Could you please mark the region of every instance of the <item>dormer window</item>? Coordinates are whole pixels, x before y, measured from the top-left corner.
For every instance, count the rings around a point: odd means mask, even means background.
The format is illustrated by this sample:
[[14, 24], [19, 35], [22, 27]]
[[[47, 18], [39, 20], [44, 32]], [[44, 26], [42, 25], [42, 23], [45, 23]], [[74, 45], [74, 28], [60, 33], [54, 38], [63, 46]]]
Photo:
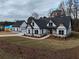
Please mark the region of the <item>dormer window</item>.
[[51, 19], [47, 25], [49, 27], [56, 27], [56, 26], [52, 20]]
[[49, 22], [49, 26], [52, 26], [54, 24], [50, 23]]

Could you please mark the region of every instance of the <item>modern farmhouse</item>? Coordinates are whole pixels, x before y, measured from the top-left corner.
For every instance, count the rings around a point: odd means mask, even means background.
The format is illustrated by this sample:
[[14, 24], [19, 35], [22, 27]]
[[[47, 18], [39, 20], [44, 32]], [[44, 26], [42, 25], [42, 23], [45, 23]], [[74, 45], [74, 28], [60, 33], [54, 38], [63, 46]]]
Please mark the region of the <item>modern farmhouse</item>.
[[46, 35], [50, 34], [54, 36], [61, 37], [66, 37], [70, 35], [71, 33], [71, 17], [69, 16], [58, 16], [54, 17], [47, 17], [49, 18], [43, 17], [39, 19], [35, 19], [34, 17], [29, 17], [27, 23], [25, 35], [34, 36], [40, 37]]

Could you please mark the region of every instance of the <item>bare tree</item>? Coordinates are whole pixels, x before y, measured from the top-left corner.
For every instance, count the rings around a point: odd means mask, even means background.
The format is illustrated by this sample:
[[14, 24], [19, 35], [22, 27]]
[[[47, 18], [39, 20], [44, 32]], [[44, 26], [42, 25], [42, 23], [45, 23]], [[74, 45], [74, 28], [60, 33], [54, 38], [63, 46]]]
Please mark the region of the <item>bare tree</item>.
[[64, 2], [63, 0], [60, 4], [58, 9], [62, 11], [63, 15], [65, 15], [65, 7]]
[[50, 17], [53, 11], [53, 9], [50, 9], [48, 13], [49, 18]]
[[36, 19], [40, 16], [35, 12], [33, 12], [32, 15], [32, 17], [35, 17]]
[[75, 10], [76, 20], [78, 16], [78, 10], [79, 6], [78, 8], [79, 4], [79, 0], [74, 0], [74, 4]]
[[71, 16], [71, 13], [74, 17], [74, 19], [77, 19], [78, 17], [78, 10], [79, 6], [78, 8], [79, 4], [79, 0], [68, 0], [67, 5], [68, 5], [67, 8], [68, 15]]

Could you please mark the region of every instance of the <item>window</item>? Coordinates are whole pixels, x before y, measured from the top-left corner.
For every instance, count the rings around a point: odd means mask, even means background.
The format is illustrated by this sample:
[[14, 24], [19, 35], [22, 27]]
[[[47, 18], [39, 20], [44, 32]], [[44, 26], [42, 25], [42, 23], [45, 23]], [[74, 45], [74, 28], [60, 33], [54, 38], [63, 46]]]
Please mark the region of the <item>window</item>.
[[34, 26], [34, 23], [31, 24]]
[[35, 34], [38, 34], [38, 30], [35, 30]]
[[52, 26], [54, 24], [50, 23], [49, 22], [49, 26]]
[[64, 35], [64, 30], [59, 30], [59, 35]]
[[28, 30], [28, 34], [30, 34], [30, 30]]
[[42, 30], [42, 35], [43, 33], [43, 28]]

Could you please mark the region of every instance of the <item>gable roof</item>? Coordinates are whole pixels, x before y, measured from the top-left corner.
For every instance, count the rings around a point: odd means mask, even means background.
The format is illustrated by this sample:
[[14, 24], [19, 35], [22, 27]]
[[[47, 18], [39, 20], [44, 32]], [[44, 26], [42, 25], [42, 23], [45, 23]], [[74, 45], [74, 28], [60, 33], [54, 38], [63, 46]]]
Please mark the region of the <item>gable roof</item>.
[[57, 27], [61, 25], [59, 24], [63, 24], [66, 28], [67, 29], [68, 29], [71, 21], [71, 17], [69, 16], [62, 16], [58, 17], [55, 17], [54, 16], [53, 21], [51, 17], [51, 20], [55, 23]]
[[[47, 25], [48, 24], [50, 20], [57, 26], [55, 27], [51, 27], [55, 29], [59, 26], [61, 25], [59, 24], [63, 24], [66, 28], [67, 29], [68, 29], [71, 21], [71, 17], [67, 16], [56, 16], [58, 17], [50, 18], [41, 18], [37, 20], [38, 19], [31, 18], [27, 20], [29, 20], [28, 24], [30, 24], [30, 26], [33, 19], [37, 25], [38, 25], [40, 29], [44, 29], [48, 28]], [[31, 20], [32, 21], [30, 21], [30, 20]]]
[[48, 18], [42, 18], [38, 20], [34, 20], [39, 27], [40, 29], [44, 29], [45, 28], [46, 30], [47, 26], [47, 23], [50, 21], [46, 19]]
[[47, 24], [49, 20], [46, 20], [48, 19], [44, 17], [39, 19], [35, 19], [34, 17], [29, 17], [27, 21], [27, 25], [28, 24], [33, 28], [31, 24], [32, 20], [38, 25], [40, 29], [45, 28], [47, 28], [46, 24]]
[[26, 22], [23, 20], [21, 21], [16, 21], [13, 25], [13, 27], [20, 27], [21, 26], [23, 22]]
[[28, 24], [27, 23], [26, 29], [29, 25], [32, 29], [34, 29], [32, 25]]
[[34, 17], [29, 17], [27, 21], [28, 24], [31, 24], [32, 20], [36, 20], [35, 19]]

